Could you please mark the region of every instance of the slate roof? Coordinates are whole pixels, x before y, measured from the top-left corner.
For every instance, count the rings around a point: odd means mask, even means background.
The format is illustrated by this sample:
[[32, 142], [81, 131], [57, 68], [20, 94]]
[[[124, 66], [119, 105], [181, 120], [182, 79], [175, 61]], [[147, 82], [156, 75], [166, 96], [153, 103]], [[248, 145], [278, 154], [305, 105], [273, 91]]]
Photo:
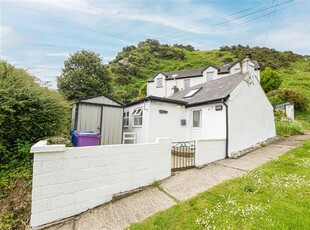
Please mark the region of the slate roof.
[[[230, 94], [245, 77], [248, 73], [238, 73], [232, 75], [214, 80], [200, 84], [194, 86], [184, 90], [182, 90], [166, 98], [153, 96], [148, 96], [142, 99], [138, 100], [126, 105], [127, 106], [138, 104], [142, 102], [149, 101], [157, 101], [176, 104], [181, 105], [188, 107], [199, 105], [222, 100], [228, 98]], [[201, 89], [192, 96], [184, 98], [190, 91], [196, 89]]]
[[[214, 80], [200, 84], [178, 92], [168, 97], [166, 99], [186, 102], [186, 106], [193, 106], [198, 104], [202, 104], [210, 102], [228, 98], [230, 94], [236, 87], [245, 77], [247, 73], [238, 73], [232, 75]], [[195, 94], [193, 96], [184, 98], [184, 96], [188, 94], [191, 90], [197, 89], [200, 88], [200, 90]]]
[[[218, 70], [218, 74], [221, 74], [228, 73], [231, 67], [241, 61], [238, 60], [230, 64], [220, 65], [222, 66], [209, 65], [206, 67], [191, 69], [175, 71], [167, 72], [159, 72], [162, 74], [165, 76], [166, 76], [166, 80], [178, 79], [190, 77], [202, 76], [203, 71], [210, 67], [212, 67]], [[153, 82], [155, 77], [160, 73], [158, 73], [154, 75], [147, 81], [149, 82]], [[172, 76], [175, 75], [174, 77]]]

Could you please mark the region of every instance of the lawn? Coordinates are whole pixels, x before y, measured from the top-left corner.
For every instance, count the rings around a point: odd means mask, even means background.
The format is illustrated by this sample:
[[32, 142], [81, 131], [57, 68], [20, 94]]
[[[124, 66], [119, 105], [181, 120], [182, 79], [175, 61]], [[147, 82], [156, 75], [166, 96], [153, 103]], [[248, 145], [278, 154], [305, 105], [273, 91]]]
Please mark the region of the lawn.
[[243, 176], [225, 182], [187, 201], [179, 203], [165, 211], [159, 212], [142, 222], [131, 225], [130, 229], [134, 230], [139, 229], [309, 229], [310, 223], [309, 213], [310, 209], [310, 141], [306, 141], [303, 146], [290, 151], [277, 159], [271, 161], [254, 170], [247, 173]]

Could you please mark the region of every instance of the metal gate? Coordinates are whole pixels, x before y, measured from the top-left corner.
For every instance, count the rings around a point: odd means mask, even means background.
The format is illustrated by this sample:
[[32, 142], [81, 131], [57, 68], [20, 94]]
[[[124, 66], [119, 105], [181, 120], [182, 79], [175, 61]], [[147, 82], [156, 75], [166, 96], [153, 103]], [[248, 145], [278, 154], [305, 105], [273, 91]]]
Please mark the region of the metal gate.
[[171, 155], [172, 159], [171, 160], [171, 165], [172, 171], [194, 167], [195, 165], [195, 141], [186, 141], [182, 142], [172, 142]]

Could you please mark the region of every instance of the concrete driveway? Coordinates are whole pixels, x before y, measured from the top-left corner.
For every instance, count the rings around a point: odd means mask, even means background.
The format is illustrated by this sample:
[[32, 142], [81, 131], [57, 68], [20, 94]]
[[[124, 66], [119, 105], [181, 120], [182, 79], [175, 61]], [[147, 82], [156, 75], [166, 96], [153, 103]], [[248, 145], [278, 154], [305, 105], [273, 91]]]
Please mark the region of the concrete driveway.
[[161, 182], [162, 191], [154, 187], [149, 187], [139, 192], [116, 201], [106, 204], [85, 212], [75, 217], [65, 220], [61, 223], [55, 224], [49, 227], [43, 228], [46, 230], [80, 230], [89, 229], [93, 230], [100, 229], [114, 230], [127, 228], [132, 223], [141, 221], [161, 210], [164, 210], [174, 205], [180, 201], [186, 200], [221, 183], [226, 180], [234, 178], [243, 174], [247, 171], [253, 169], [270, 160], [275, 158], [291, 149], [301, 145], [303, 141], [310, 138], [310, 134], [278, 139], [267, 146], [254, 151], [237, 159], [225, 159], [212, 163], [201, 169], [191, 169], [175, 173], [175, 175]]

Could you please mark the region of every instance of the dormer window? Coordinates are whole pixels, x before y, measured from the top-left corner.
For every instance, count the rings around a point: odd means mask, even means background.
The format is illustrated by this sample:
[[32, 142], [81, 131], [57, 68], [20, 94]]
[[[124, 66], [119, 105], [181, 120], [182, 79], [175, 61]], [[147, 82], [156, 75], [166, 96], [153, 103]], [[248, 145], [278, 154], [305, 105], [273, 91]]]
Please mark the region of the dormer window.
[[208, 81], [214, 80], [214, 71], [207, 72], [207, 76], [206, 74], [207, 78], [207, 82]]
[[157, 78], [156, 83], [156, 87], [158, 88], [162, 88], [163, 86], [163, 79], [161, 78]]
[[184, 96], [183, 98], [186, 98], [191, 97], [197, 93], [201, 88], [195, 88], [197, 89], [193, 89]]
[[186, 89], [190, 87], [190, 83], [191, 79], [184, 79], [184, 89]]

